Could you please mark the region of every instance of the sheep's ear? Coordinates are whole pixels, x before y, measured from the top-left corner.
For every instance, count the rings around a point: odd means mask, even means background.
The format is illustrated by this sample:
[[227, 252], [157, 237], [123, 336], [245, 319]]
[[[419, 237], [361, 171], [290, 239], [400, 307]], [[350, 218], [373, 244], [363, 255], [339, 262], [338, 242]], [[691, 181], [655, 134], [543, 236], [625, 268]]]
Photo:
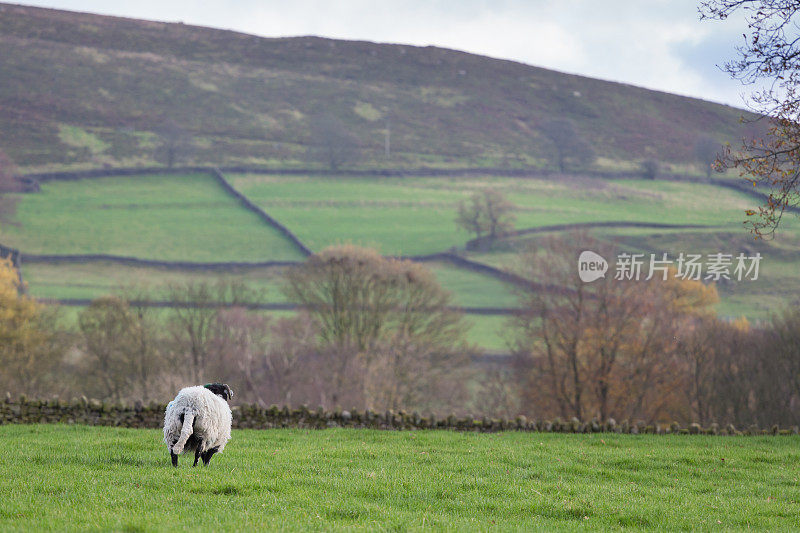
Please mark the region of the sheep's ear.
[[231, 388], [227, 385], [225, 385], [225, 386], [227, 393], [228, 398], [227, 399], [229, 400], [233, 398], [234, 394]]

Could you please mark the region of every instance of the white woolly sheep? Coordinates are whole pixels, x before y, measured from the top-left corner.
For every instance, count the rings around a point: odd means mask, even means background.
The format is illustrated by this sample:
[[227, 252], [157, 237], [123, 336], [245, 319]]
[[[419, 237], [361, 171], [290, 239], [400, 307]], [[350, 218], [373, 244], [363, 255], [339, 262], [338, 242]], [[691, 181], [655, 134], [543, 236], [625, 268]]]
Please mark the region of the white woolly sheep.
[[179, 454], [189, 451], [195, 451], [194, 467], [198, 462], [201, 457], [204, 465], [208, 464], [214, 453], [222, 452], [231, 436], [232, 414], [227, 401], [233, 397], [233, 392], [227, 384], [213, 383], [202, 386], [187, 387], [181, 390], [173, 401], [169, 403], [166, 409], [164, 423], [164, 439], [170, 453], [173, 466], [177, 467]]

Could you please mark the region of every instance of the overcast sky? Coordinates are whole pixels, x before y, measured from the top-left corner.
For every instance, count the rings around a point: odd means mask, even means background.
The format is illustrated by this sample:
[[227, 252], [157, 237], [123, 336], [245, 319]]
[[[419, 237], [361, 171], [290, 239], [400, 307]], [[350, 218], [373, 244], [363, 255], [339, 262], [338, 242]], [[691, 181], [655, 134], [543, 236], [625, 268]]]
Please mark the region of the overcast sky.
[[692, 96], [743, 107], [742, 97], [751, 90], [720, 71], [716, 66], [735, 56], [734, 46], [742, 42], [744, 23], [740, 20], [720, 21], [699, 21], [696, 0], [391, 0], [135, 0], [27, 0], [19, 3], [55, 8], [224, 28], [268, 37], [310, 35], [338, 38], [447, 47], [499, 58], [511, 59], [538, 66]]

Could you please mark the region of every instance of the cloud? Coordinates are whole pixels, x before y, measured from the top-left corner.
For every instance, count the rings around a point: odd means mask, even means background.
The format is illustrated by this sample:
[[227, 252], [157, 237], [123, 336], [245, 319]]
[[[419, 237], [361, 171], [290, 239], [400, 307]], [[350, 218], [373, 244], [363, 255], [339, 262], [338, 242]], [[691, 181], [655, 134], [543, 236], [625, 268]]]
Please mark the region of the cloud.
[[484, 2], [465, 2], [459, 4], [459, 9], [445, 8], [447, 3], [399, 2], [390, 5], [363, 1], [351, 1], [334, 4], [320, 4], [320, 10], [310, 9], [309, 2], [301, 3], [296, 2], [286, 6], [263, 3], [248, 13], [243, 14], [238, 26], [249, 32], [272, 36], [285, 36], [315, 34], [327, 37], [404, 43], [423, 46], [432, 45], [474, 52], [501, 58], [519, 58], [522, 51], [533, 51], [535, 60], [551, 62], [574, 62], [582, 53], [580, 41], [572, 30], [549, 20], [531, 21], [529, 17], [519, 17], [512, 11], [502, 11]]

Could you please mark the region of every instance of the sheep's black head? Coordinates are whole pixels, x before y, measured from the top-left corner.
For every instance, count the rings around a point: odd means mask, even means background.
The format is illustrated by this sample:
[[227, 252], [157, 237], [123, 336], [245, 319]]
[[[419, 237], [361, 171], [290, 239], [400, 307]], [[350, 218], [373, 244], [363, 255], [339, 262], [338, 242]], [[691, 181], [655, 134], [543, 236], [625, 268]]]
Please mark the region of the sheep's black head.
[[233, 398], [233, 392], [231, 388], [226, 384], [218, 383], [211, 383], [203, 386], [208, 389], [213, 393], [221, 397], [225, 400], [229, 400]]

